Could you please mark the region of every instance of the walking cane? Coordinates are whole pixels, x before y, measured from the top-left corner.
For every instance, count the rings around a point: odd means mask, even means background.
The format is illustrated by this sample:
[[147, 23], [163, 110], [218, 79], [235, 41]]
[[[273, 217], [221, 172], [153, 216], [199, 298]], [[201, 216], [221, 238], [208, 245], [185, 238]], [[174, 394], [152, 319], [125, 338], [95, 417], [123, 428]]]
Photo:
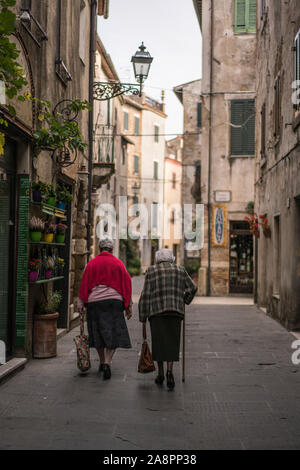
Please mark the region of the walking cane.
[[182, 382], [185, 382], [185, 303], [184, 305], [184, 311], [183, 326], [183, 330], [182, 347]]

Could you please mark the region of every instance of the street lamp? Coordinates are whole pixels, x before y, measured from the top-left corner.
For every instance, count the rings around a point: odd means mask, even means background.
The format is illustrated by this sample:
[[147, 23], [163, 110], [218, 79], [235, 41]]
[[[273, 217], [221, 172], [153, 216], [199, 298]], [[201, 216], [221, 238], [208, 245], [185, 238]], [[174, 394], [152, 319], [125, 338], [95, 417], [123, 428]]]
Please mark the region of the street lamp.
[[135, 78], [138, 83], [136, 84], [125, 83], [115, 82], [94, 82], [93, 89], [94, 87], [94, 99], [100, 101], [108, 100], [120, 95], [125, 94], [130, 94], [142, 96], [142, 87], [145, 80], [147, 79], [152, 61], [153, 59], [142, 42], [142, 43], [138, 50], [132, 58], [131, 61], [133, 64]]

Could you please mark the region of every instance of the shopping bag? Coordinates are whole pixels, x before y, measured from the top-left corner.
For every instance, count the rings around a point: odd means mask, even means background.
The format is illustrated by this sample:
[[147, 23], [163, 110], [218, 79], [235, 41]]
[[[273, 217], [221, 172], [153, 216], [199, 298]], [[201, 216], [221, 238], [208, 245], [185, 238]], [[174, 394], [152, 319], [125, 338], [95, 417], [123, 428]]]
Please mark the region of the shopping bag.
[[142, 345], [140, 357], [138, 365], [138, 372], [143, 373], [147, 373], [152, 372], [155, 370], [155, 366], [153, 361], [151, 352], [147, 342], [146, 331], [146, 323], [143, 323], [143, 343]]
[[90, 358], [89, 343], [88, 336], [84, 334], [84, 321], [83, 314], [80, 314], [80, 335], [76, 336], [74, 339], [77, 351], [77, 364], [78, 368], [81, 372], [85, 372], [89, 370], [91, 367]]

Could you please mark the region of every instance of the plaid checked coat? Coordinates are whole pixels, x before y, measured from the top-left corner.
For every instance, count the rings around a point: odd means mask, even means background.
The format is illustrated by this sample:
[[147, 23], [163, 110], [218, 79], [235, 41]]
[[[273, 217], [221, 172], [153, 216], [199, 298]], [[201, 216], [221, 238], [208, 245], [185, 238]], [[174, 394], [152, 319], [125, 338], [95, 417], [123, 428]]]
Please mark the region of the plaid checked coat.
[[144, 323], [148, 317], [166, 312], [176, 312], [184, 316], [184, 304], [191, 304], [197, 290], [196, 286], [186, 271], [184, 267], [168, 262], [162, 262], [150, 267], [146, 270], [144, 287], [139, 300], [139, 320]]

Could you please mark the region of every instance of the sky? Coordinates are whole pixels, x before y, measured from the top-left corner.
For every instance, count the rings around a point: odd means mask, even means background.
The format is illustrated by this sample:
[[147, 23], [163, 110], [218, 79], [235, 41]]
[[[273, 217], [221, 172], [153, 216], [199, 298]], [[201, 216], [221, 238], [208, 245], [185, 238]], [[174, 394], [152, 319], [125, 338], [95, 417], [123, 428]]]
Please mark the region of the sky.
[[[161, 96], [161, 90], [165, 89], [166, 112], [168, 116], [166, 124], [166, 133], [183, 133], [183, 108], [173, 91], [173, 87], [202, 77], [201, 67], [202, 45], [201, 33], [192, 0], [110, 0], [109, 18], [105, 20], [101, 16], [98, 20], [98, 33], [108, 53], [111, 57], [121, 81], [135, 83], [131, 59], [143, 41], [154, 60], [144, 89], [146, 94], [152, 98], [160, 100]], [[167, 139], [173, 137], [168, 135]]]

